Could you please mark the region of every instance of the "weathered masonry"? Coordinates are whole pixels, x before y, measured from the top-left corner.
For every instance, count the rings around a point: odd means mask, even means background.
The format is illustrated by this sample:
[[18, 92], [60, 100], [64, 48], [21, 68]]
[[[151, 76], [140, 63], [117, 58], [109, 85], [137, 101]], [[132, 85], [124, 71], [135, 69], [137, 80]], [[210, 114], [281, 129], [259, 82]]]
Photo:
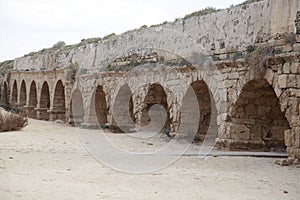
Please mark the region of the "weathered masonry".
[[[62, 120], [73, 123], [90, 125], [95, 124], [115, 124], [112, 116], [113, 98], [130, 94], [123, 106], [117, 107], [120, 112], [128, 112], [133, 122], [141, 126], [149, 124], [149, 108], [157, 103], [167, 110], [166, 128], [176, 133], [180, 124], [182, 102], [189, 87], [194, 90], [200, 110], [198, 139], [202, 140], [211, 124], [215, 127], [218, 134], [216, 141], [217, 147], [229, 150], [245, 150], [266, 151], [286, 149], [290, 158], [300, 158], [300, 2], [296, 0], [267, 0], [260, 2], [244, 5], [202, 16], [196, 16], [157, 26], [136, 30], [93, 43], [85, 43], [81, 45], [59, 49], [47, 49], [15, 59], [14, 68], [1, 84], [1, 102], [21, 110], [30, 117], [45, 120]], [[209, 63], [200, 61], [193, 65], [195, 55], [207, 61], [208, 55], [211, 59]], [[156, 64], [160, 66], [159, 70], [146, 69]], [[140, 65], [144, 65], [143, 70], [133, 70]], [[76, 107], [71, 107], [72, 103], [76, 103]], [[212, 116], [215, 109], [217, 116]], [[124, 73], [130, 69], [131, 73]]]

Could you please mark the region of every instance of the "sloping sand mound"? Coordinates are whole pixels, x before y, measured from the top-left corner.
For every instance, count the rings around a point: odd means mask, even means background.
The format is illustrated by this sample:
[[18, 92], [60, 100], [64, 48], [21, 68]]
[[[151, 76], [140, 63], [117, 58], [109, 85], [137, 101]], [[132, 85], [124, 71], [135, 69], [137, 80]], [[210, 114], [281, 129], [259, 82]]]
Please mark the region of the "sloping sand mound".
[[5, 111], [3, 108], [0, 108], [0, 132], [9, 131], [19, 130], [24, 127], [28, 124], [28, 121], [26, 117], [16, 114]]

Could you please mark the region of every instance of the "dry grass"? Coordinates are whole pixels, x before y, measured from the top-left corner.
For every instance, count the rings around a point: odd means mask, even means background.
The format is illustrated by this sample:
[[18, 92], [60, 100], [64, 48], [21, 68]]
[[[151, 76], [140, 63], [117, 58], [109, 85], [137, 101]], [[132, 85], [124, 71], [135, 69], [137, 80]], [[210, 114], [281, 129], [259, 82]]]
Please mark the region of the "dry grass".
[[0, 110], [0, 132], [10, 131], [14, 131], [19, 130], [26, 126], [28, 123], [28, 119], [25, 117], [21, 115], [16, 114], [7, 112]]

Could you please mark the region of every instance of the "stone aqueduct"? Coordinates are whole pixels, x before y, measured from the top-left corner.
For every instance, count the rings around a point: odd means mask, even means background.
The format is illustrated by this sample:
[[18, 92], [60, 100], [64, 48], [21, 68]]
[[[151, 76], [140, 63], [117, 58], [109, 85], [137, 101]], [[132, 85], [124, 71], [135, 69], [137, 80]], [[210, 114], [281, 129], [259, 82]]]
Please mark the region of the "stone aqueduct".
[[[214, 66], [213, 70], [206, 70], [207, 66], [194, 67], [190, 65], [176, 66], [171, 66], [166, 65], [164, 70], [142, 70], [128, 75], [123, 72], [116, 72], [108, 71], [95, 73], [98, 63], [93, 60], [87, 69], [94, 73], [80, 74], [73, 74], [73, 70], [65, 64], [70, 62], [67, 55], [60, 55], [53, 61], [50, 57], [54, 55], [46, 55], [27, 56], [15, 60], [15, 71], [11, 71], [6, 77], [1, 86], [1, 103], [9, 103], [11, 107], [20, 109], [30, 117], [43, 120], [61, 120], [74, 123], [81, 123], [86, 125], [101, 124], [115, 124], [112, 116], [113, 100], [121, 93], [131, 94], [130, 101], [122, 106], [117, 106], [120, 111], [129, 112], [131, 119], [141, 126], [149, 121], [147, 113], [151, 105], [159, 104], [166, 108], [168, 115], [167, 127], [176, 132], [180, 124], [181, 107], [187, 90], [190, 86], [196, 94], [200, 112], [199, 128], [197, 135], [201, 140], [206, 133], [211, 122], [216, 128], [217, 134], [216, 143], [219, 148], [230, 150], [245, 150], [266, 151], [287, 147], [288, 157], [300, 159], [300, 59], [300, 11], [300, 6], [298, 0], [276, 0], [266, 1], [251, 4], [246, 7], [239, 7], [209, 15], [185, 20], [184, 32], [194, 32], [195, 21], [207, 21], [213, 23], [213, 19], [221, 15], [236, 16], [242, 13], [244, 17], [258, 14], [257, 23], [264, 24], [263, 28], [248, 24], [249, 29], [253, 29], [253, 39], [245, 42], [246, 46], [253, 44], [262, 48], [269, 46], [272, 42], [272, 48], [280, 48], [280, 52], [276, 54], [261, 55], [250, 58], [246, 54], [248, 50], [241, 50], [242, 56], [234, 59], [240, 49], [231, 50], [226, 46], [229, 41], [225, 40], [219, 40], [212, 45], [212, 38], [201, 44], [213, 58], [208, 67]], [[114, 43], [122, 47], [118, 42], [126, 35], [113, 40], [74, 51], [72, 59], [79, 54], [78, 60], [82, 60], [85, 51], [91, 52], [93, 48], [100, 50], [104, 44], [115, 53], [117, 47], [110, 44]], [[278, 18], [272, 11], [281, 7], [283, 23], [261, 17], [260, 9], [265, 12], [270, 9], [271, 18]], [[292, 45], [284, 40], [285, 32], [293, 32], [296, 40]], [[146, 39], [152, 38], [151, 28], [137, 34]], [[161, 60], [162, 54], [157, 53], [148, 59]], [[182, 20], [173, 24], [160, 25], [176, 28], [179, 22], [182, 27]], [[178, 49], [176, 45], [182, 45], [187, 41], [182, 41], [171, 48]], [[213, 31], [213, 37], [227, 37], [218, 35]], [[267, 30], [262, 29], [268, 25], [265, 22], [271, 23]], [[235, 17], [232, 21], [234, 25], [239, 17]], [[133, 35], [138, 33], [129, 33], [128, 39]], [[173, 43], [176, 36], [170, 36]], [[163, 50], [162, 45], [159, 40], [159, 48]], [[76, 108], [70, 105], [76, 101]], [[239, 31], [238, 27], [232, 27], [235, 31]], [[240, 39], [233, 37], [233, 42]], [[258, 61], [264, 61], [261, 66]], [[214, 117], [213, 110], [217, 110]], [[182, 54], [187, 55], [184, 49]]]

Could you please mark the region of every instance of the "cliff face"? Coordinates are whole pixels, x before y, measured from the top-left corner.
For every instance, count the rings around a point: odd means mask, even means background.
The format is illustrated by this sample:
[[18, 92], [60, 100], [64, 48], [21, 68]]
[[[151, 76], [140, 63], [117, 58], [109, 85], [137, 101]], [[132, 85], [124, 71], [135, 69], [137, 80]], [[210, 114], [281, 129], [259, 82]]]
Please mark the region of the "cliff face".
[[300, 10], [300, 4], [299, 0], [267, 0], [259, 2], [240, 6], [202, 16], [196, 16], [185, 19], [180, 19], [170, 23], [166, 23], [158, 26], [132, 31], [94, 43], [68, 49], [51, 51], [52, 52], [43, 51], [30, 55], [15, 59], [14, 70], [38, 70], [59, 68], [73, 66], [77, 66], [91, 70], [103, 70], [106, 64], [111, 62], [118, 58], [128, 56], [128, 52], [133, 52], [142, 55], [146, 55], [156, 52], [170, 52], [185, 57], [189, 53], [192, 47], [197, 52], [202, 52], [206, 54], [218, 54], [218, 52], [231, 52], [238, 49], [242, 49], [252, 44], [257, 43], [270, 42], [279, 34], [287, 32], [295, 32], [295, 20], [297, 11]]

